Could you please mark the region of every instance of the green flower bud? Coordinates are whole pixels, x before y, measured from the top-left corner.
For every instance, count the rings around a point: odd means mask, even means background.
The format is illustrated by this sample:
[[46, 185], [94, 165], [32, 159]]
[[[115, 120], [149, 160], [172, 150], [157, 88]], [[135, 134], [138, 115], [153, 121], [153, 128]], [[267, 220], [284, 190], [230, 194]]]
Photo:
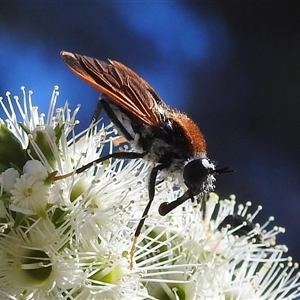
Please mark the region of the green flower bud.
[[[52, 150], [53, 148], [51, 144], [53, 142], [54, 144], [56, 140], [56, 136], [54, 131], [52, 127], [48, 126], [44, 129], [40, 129], [42, 128], [37, 127], [32, 133], [33, 140], [36, 145], [43, 154], [52, 168], [55, 169], [56, 164], [56, 160]], [[30, 151], [31, 156], [35, 159], [40, 160], [40, 156], [39, 153], [37, 153], [35, 145], [30, 141], [28, 148]]]
[[13, 166], [15, 166], [21, 170], [26, 162], [26, 155], [24, 150], [20, 142], [14, 134], [6, 127], [4, 122], [0, 119], [0, 172], [2, 172], [9, 168]]

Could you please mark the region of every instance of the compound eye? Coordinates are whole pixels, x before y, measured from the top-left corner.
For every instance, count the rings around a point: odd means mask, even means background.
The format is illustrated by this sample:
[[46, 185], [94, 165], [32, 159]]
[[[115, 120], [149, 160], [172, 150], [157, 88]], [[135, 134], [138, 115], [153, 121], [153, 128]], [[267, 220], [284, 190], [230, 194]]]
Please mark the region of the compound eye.
[[203, 181], [208, 175], [210, 173], [214, 170], [214, 164], [209, 161], [209, 160], [205, 158], [206, 159], [196, 159], [191, 161], [184, 167], [183, 176], [185, 183], [188, 187], [199, 185], [203, 182]]

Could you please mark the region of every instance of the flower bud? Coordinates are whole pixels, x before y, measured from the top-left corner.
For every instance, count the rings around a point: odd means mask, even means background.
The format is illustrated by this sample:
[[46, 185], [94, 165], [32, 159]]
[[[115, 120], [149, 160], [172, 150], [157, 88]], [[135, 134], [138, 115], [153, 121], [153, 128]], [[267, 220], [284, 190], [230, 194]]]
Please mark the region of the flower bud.
[[[55, 168], [56, 164], [56, 160], [52, 149], [53, 149], [53, 145], [51, 145], [56, 139], [55, 133], [53, 129], [49, 126], [45, 127], [44, 126], [42, 127], [37, 127], [32, 133], [33, 140], [36, 145], [43, 154], [52, 168]], [[37, 148], [32, 144], [34, 143], [30, 142], [28, 148], [29, 150], [30, 148], [30, 153], [33, 158], [39, 160], [41, 160], [40, 154], [35, 150]]]
[[20, 169], [22, 169], [26, 161], [26, 156], [25, 152], [22, 147], [22, 145], [15, 135], [7, 128], [2, 120], [0, 120], [0, 172], [2, 172], [11, 167], [15, 165], [16, 166]]

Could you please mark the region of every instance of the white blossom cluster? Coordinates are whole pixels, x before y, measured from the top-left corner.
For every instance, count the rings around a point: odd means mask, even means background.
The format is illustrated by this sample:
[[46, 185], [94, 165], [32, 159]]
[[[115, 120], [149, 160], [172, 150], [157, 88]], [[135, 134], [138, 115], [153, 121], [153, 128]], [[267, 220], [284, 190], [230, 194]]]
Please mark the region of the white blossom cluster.
[[284, 230], [278, 227], [269, 228], [272, 218], [260, 226], [253, 220], [262, 207], [250, 212], [251, 203], [237, 205], [233, 195], [227, 200], [219, 200], [217, 194], [209, 193], [205, 218], [200, 209], [200, 204], [187, 202], [164, 217], [156, 212], [160, 203], [176, 199], [183, 191], [170, 180], [158, 181], [154, 202], [139, 239], [134, 255], [134, 268], [130, 268], [129, 253], [135, 230], [148, 200], [147, 182], [150, 164], [141, 159], [127, 161], [111, 159], [94, 166], [79, 174], [73, 172], [77, 168], [94, 160], [105, 153], [115, 151], [114, 142], [118, 137], [112, 125], [102, 126], [97, 130], [95, 125], [76, 135], [74, 131], [78, 109], [71, 113], [67, 104], [61, 108], [55, 108], [59, 88], [55, 87], [51, 99], [48, 114], [38, 114], [38, 107], [32, 105], [32, 92], [26, 93], [24, 87], [22, 101], [17, 97], [12, 98], [8, 92], [5, 99], [0, 98], [7, 119], [0, 122], [0, 299], [129, 299], [204, 300], [273, 299], [294, 299], [299, 297], [299, 276], [296, 272], [297, 264], [293, 263], [291, 258], [285, 255], [286, 247], [276, 244], [276, 235]]

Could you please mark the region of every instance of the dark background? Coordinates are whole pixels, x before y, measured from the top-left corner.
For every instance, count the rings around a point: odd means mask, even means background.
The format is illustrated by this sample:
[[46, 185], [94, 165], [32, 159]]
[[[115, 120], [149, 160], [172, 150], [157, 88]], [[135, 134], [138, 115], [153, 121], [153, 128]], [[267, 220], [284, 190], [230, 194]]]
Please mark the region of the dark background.
[[94, 2], [56, 1], [0, 1], [0, 95], [5, 96], [6, 90], [21, 96], [20, 85], [34, 91], [33, 100], [40, 106], [40, 112], [45, 112], [54, 84], [60, 85], [60, 104], [68, 100], [72, 109], [79, 103], [84, 104], [79, 115], [82, 130], [88, 125], [99, 94], [80, 80], [68, 70], [58, 55], [61, 50], [68, 50], [102, 59], [111, 58], [122, 62], [132, 68], [150, 83], [167, 103], [185, 111], [198, 123], [205, 135], [208, 146], [208, 157], [219, 160], [219, 167], [229, 166], [238, 172], [218, 177], [217, 191], [223, 198], [236, 193], [238, 203], [253, 202], [253, 212], [259, 204], [264, 208], [256, 219], [263, 223], [272, 214], [276, 218], [272, 224], [285, 227], [287, 232], [278, 237], [278, 242], [287, 244], [289, 251], [296, 261], [300, 261], [299, 211], [300, 205], [299, 185], [300, 181], [299, 138], [300, 79], [300, 3], [286, 1], [257, 3], [253, 2], [215, 1], [208, 2], [194, 1], [144, 1]]

